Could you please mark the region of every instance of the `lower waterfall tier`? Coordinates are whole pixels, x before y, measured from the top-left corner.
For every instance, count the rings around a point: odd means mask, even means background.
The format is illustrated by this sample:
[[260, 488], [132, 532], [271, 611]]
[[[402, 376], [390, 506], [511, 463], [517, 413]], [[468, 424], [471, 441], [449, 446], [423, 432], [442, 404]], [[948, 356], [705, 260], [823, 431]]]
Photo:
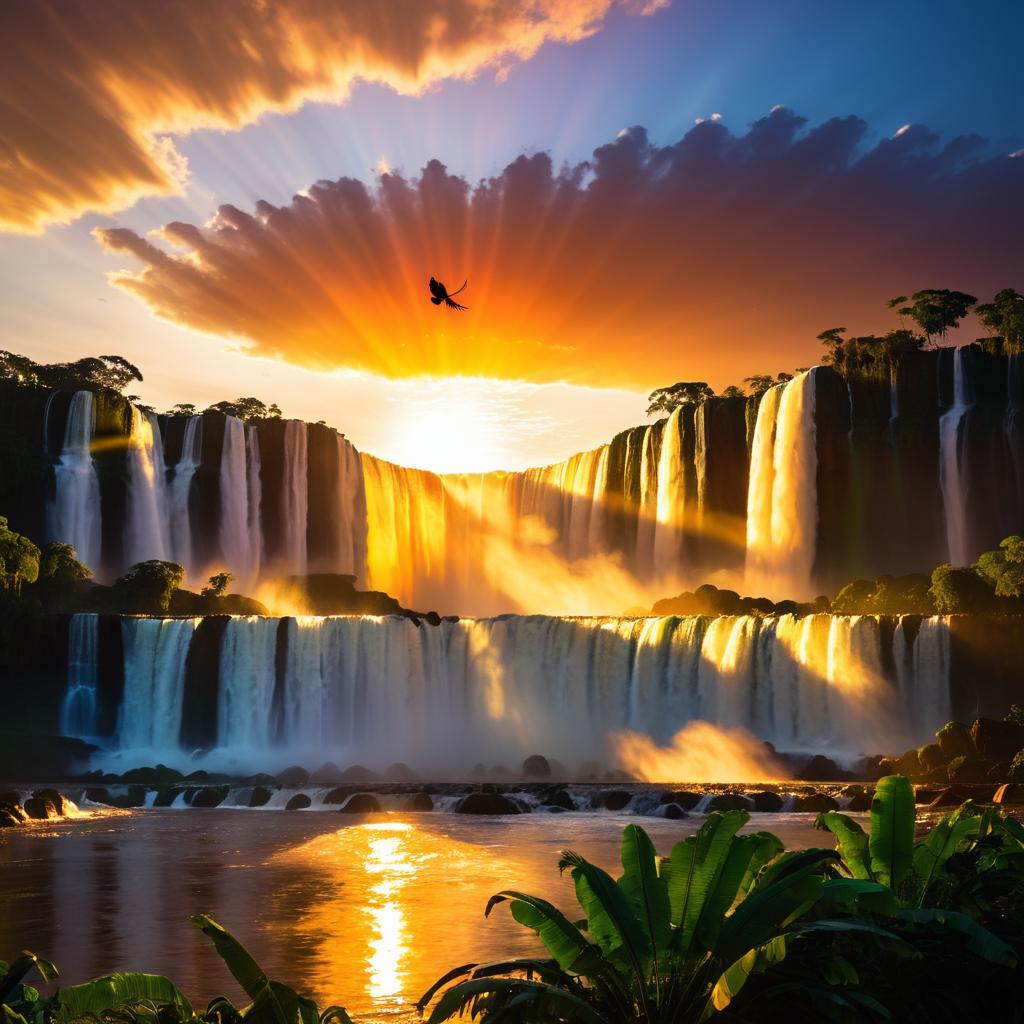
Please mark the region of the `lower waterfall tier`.
[[529, 754], [541, 753], [571, 767], [587, 761], [636, 770], [637, 764], [622, 764], [626, 731], [663, 748], [690, 722], [701, 721], [770, 742], [780, 751], [824, 752], [832, 757], [898, 751], [925, 741], [952, 715], [955, 693], [950, 670], [950, 619], [811, 615], [803, 617], [703, 616], [625, 619], [517, 616], [423, 624], [399, 617], [213, 617], [204, 619], [108, 618], [82, 614], [71, 619], [64, 721], [100, 742], [122, 764], [184, 764], [203, 750], [202, 767], [275, 770], [287, 764], [361, 763], [377, 769], [401, 761], [437, 776], [463, 776], [477, 763], [518, 767]]

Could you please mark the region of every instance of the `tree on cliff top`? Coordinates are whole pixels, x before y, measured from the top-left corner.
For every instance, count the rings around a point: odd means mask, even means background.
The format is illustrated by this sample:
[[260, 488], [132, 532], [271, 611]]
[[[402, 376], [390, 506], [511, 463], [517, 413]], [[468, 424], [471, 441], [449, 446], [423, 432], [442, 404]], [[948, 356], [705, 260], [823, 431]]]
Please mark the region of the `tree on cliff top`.
[[48, 364], [37, 363], [28, 357], [2, 350], [0, 354], [0, 379], [8, 380], [24, 386], [37, 386], [70, 390], [108, 390], [120, 393], [133, 381], [143, 381], [143, 376], [136, 366], [123, 357], [116, 355], [83, 358], [73, 362]]
[[36, 581], [39, 572], [40, 552], [37, 546], [29, 539], [9, 528], [7, 518], [0, 516], [0, 588], [20, 594], [22, 585]]
[[948, 331], [956, 327], [978, 301], [976, 297], [962, 292], [946, 289], [926, 289], [913, 293], [910, 305], [899, 310], [900, 314], [906, 314], [917, 324], [930, 344], [934, 344], [937, 339], [945, 340]]
[[657, 389], [650, 393], [647, 414], [649, 416], [659, 412], [670, 413], [679, 407], [688, 404], [697, 404], [715, 395], [715, 391], [705, 382], [678, 382], [673, 385]]
[[276, 403], [266, 404], [257, 398], [251, 397], [241, 397], [233, 401], [222, 401], [210, 406], [210, 409], [242, 420], [259, 419], [280, 419], [282, 415], [281, 411]]
[[997, 293], [991, 303], [983, 304], [976, 307], [975, 312], [982, 323], [989, 331], [991, 336], [1000, 337], [1012, 348], [1018, 349], [1024, 345], [1024, 297], [1014, 289], [1006, 288]]
[[973, 567], [955, 567], [949, 564], [942, 564], [932, 571], [930, 592], [937, 614], [957, 614], [988, 611], [992, 609], [993, 601], [993, 590], [986, 579], [981, 576]]
[[115, 599], [135, 612], [146, 614], [165, 614], [168, 610], [173, 593], [180, 585], [184, 577], [184, 568], [176, 563], [159, 560], [149, 560], [134, 565], [114, 583], [112, 590]]
[[1024, 598], [1024, 538], [1014, 534], [1000, 542], [1000, 549], [983, 553], [974, 567], [980, 575], [994, 586], [995, 594], [1000, 597], [1011, 598]]
[[793, 374], [782, 371], [778, 373], [775, 378], [768, 374], [753, 375], [744, 379], [744, 383], [748, 385], [751, 396], [760, 396], [776, 384], [785, 383], [793, 379]]
[[222, 571], [209, 577], [208, 585], [202, 588], [201, 592], [201, 596], [206, 597], [214, 597], [218, 598], [226, 595], [229, 585], [234, 579], [234, 575], [227, 571]]

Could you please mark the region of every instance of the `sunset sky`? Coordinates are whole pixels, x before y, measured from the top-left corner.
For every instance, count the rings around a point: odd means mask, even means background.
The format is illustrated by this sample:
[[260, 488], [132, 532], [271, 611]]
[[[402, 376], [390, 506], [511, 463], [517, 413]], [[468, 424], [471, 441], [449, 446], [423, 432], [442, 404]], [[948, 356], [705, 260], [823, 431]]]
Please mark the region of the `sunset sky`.
[[[514, 468], [551, 462], [643, 420], [648, 390], [678, 380], [707, 379], [715, 388], [817, 361], [816, 332], [839, 323], [860, 334], [892, 327], [884, 299], [923, 287], [957, 287], [988, 299], [999, 287], [1024, 286], [1024, 66], [1019, 58], [1024, 6], [1016, 2], [965, 3], [665, 2], [658, 0], [406, 0], [139, 3], [134, 0], [7, 0], [0, 13], [0, 346], [46, 362], [116, 352], [139, 364], [146, 378], [137, 393], [158, 409], [252, 394], [280, 404], [286, 415], [331, 422], [366, 452], [440, 470]], [[467, 277], [466, 314], [432, 307], [425, 284], [433, 274], [455, 288]]]

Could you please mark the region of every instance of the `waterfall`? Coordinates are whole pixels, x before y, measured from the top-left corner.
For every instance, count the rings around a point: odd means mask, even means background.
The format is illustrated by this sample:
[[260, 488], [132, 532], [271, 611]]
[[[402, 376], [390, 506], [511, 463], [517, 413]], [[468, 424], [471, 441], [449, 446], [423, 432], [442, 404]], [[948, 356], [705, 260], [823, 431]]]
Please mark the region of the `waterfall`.
[[[217, 746], [208, 761], [264, 768], [293, 760], [311, 766], [324, 760], [385, 766], [396, 759], [439, 773], [463, 774], [476, 762], [514, 766], [538, 750], [569, 765], [588, 760], [612, 762], [616, 731], [629, 728], [664, 744], [688, 722], [700, 719], [725, 727], [741, 727], [787, 751], [826, 751], [835, 757], [901, 749], [925, 741], [949, 708], [948, 626], [943, 618], [924, 620], [911, 647], [901, 623], [891, 634], [872, 616], [786, 615], [618, 619], [521, 616], [447, 621], [430, 628], [400, 617], [232, 618], [221, 639], [215, 731]], [[195, 625], [192, 620], [127, 619], [124, 624], [126, 682], [119, 741], [122, 748], [150, 748], [166, 757], [179, 743], [185, 654]], [[282, 659], [277, 643], [282, 621], [286, 640]]]
[[67, 688], [60, 712], [60, 730], [62, 735], [85, 739], [95, 738], [99, 734], [97, 690], [98, 614], [72, 614], [69, 624]]
[[681, 561], [686, 502], [682, 423], [682, 407], [671, 412], [664, 428], [657, 472], [657, 492], [653, 546], [653, 570], [656, 579], [662, 579], [677, 570]]
[[749, 588], [763, 588], [781, 596], [803, 599], [813, 596], [813, 572], [816, 550], [817, 516], [817, 468], [814, 369], [768, 390], [761, 399], [754, 430], [748, 490], [746, 532], [746, 583]]
[[49, 534], [52, 539], [71, 544], [75, 549], [78, 560], [95, 570], [99, 570], [101, 553], [101, 514], [99, 481], [90, 450], [94, 425], [93, 394], [88, 391], [78, 391], [73, 395], [69, 407], [62, 448], [55, 468], [55, 489], [53, 501], [48, 507]]
[[221, 510], [219, 526], [219, 544], [223, 567], [234, 573], [238, 587], [246, 587], [253, 581], [250, 563], [251, 550], [249, 524], [248, 471], [245, 426], [239, 418], [230, 415], [225, 417], [224, 431], [220, 463], [220, 488]]
[[171, 556], [175, 561], [184, 566], [189, 579], [193, 579], [199, 570], [193, 548], [190, 505], [192, 483], [202, 455], [202, 415], [189, 416], [185, 424], [181, 454], [178, 461], [174, 466], [167, 490], [167, 501]]
[[166, 479], [162, 446], [159, 442], [159, 426], [155, 414], [146, 413], [131, 404], [131, 425], [127, 453], [128, 475], [127, 516], [125, 540], [125, 555], [128, 565], [151, 559], [167, 560], [169, 552], [168, 519], [166, 496]]
[[295, 574], [305, 574], [307, 561], [307, 516], [308, 512], [307, 461], [307, 425], [301, 420], [288, 420], [285, 425], [285, 448], [283, 481], [284, 567], [287, 572]]
[[1014, 476], [1016, 503], [1014, 510], [1014, 520], [1018, 521], [1024, 510], [1024, 355], [1016, 354], [1007, 357], [1007, 407], [1004, 427], [1007, 440], [1007, 445]]
[[118, 724], [118, 747], [123, 750], [173, 751], [178, 750], [182, 715], [186, 659], [190, 642], [199, 619], [180, 619], [125, 618], [122, 623], [124, 670], [124, 690]]
[[944, 510], [949, 561], [954, 565], [963, 566], [970, 562], [970, 556], [967, 526], [966, 497], [962, 469], [962, 449], [965, 438], [961, 427], [972, 401], [969, 378], [964, 365], [964, 347], [955, 347], [953, 355], [954, 402], [948, 411], [941, 416], [939, 424], [940, 454], [940, 470], [939, 474]]
[[262, 502], [262, 465], [258, 431], [255, 426], [247, 426], [245, 434], [246, 453], [247, 501], [247, 535], [249, 547], [248, 563], [251, 582], [258, 579], [263, 557]]

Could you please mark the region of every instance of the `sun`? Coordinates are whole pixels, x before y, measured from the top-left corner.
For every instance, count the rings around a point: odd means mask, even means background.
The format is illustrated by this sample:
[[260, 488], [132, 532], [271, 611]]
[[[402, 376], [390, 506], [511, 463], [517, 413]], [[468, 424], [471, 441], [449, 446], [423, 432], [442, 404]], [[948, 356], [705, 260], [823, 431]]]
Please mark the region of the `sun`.
[[464, 473], [485, 472], [499, 468], [509, 459], [508, 438], [495, 412], [481, 396], [473, 395], [459, 396], [449, 392], [442, 397], [401, 410], [393, 419], [394, 435], [387, 447], [390, 460], [405, 467], [428, 470], [437, 473]]

